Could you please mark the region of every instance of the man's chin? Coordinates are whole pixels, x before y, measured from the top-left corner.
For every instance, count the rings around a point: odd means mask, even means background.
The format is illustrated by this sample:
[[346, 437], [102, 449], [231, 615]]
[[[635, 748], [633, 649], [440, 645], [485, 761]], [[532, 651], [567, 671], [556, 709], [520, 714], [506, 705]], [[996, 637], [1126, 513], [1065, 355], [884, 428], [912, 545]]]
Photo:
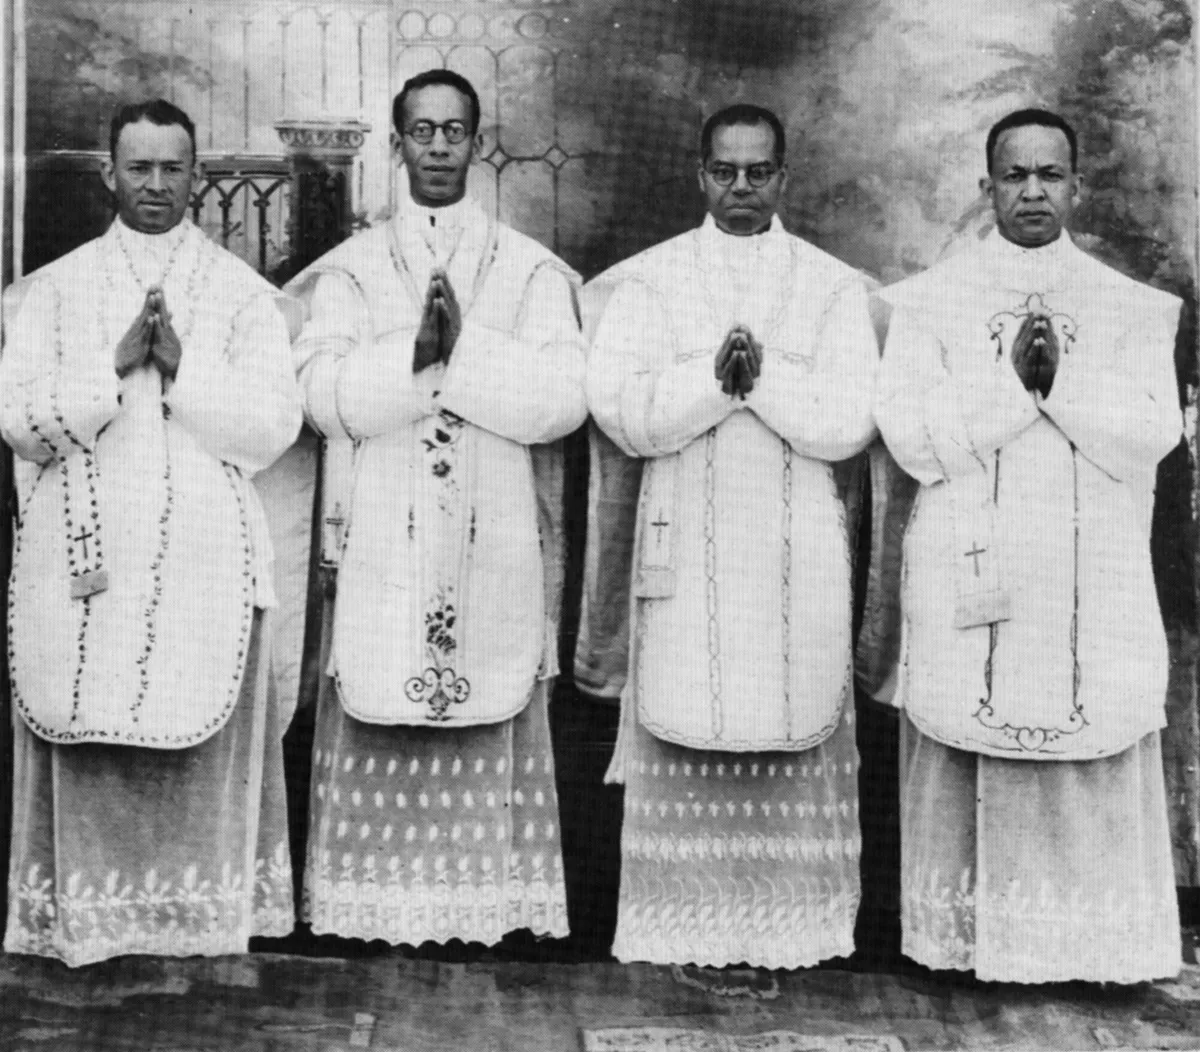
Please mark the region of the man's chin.
[[1057, 240], [1062, 231], [1062, 223], [1056, 223], [1053, 216], [1031, 216], [1024, 218], [1017, 218], [1012, 222], [1002, 224], [1000, 231], [1006, 239], [1023, 248], [1039, 248]]
[[168, 232], [176, 226], [182, 220], [182, 216], [175, 216], [165, 210], [161, 212], [141, 213], [127, 217], [122, 217], [128, 226], [141, 233], [148, 234], [159, 234]]
[[456, 202], [464, 196], [466, 184], [458, 185], [448, 182], [440, 183], [428, 184], [414, 184], [414, 199], [429, 205], [448, 204]]
[[1017, 224], [1006, 228], [1001, 228], [1001, 232], [1006, 239], [1022, 247], [1031, 248], [1043, 247], [1057, 240], [1061, 233], [1062, 227], [1055, 224], [1034, 223], [1036, 224]]

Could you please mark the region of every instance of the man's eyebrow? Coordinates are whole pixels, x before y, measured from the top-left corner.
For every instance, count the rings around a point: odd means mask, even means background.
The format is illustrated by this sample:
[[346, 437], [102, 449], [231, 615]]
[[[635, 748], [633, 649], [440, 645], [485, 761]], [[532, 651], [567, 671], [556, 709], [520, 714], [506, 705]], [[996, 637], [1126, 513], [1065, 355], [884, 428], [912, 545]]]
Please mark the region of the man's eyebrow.
[[1047, 162], [1047, 163], [1030, 167], [1025, 166], [1017, 163], [1013, 163], [1003, 170], [1007, 173], [1021, 173], [1025, 174], [1033, 172], [1043, 172], [1057, 170], [1063, 170], [1065, 166], [1059, 162]]

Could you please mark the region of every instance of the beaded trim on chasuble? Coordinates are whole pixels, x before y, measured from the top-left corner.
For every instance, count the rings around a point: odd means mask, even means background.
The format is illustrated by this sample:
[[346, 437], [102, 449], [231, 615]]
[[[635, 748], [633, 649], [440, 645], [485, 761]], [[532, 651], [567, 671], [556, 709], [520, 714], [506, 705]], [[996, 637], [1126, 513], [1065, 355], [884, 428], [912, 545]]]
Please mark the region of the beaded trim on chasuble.
[[[214, 461], [170, 421], [167, 404], [148, 400], [148, 384], [125, 392], [125, 419], [102, 428], [108, 467], [103, 478], [97, 451], [71, 433], [52, 392], [52, 411], [71, 448], [57, 449], [43, 438], [54, 459], [44, 467], [26, 499], [16, 534], [8, 616], [10, 665], [14, 700], [26, 724], [38, 736], [57, 743], [98, 742], [160, 748], [183, 748], [207, 739], [224, 725], [237, 702], [247, 656], [254, 609], [253, 545], [244, 481], [234, 466]], [[185, 348], [194, 335], [197, 300], [208, 291], [217, 251], [202, 235], [189, 229], [173, 248], [160, 284], [165, 284], [180, 256], [192, 255], [176, 327]], [[93, 332], [103, 349], [117, 344], [105, 309], [119, 298], [112, 266], [101, 266], [106, 282]], [[60, 373], [78, 364], [64, 360], [62, 292], [54, 285], [55, 360]], [[124, 255], [137, 288], [147, 290], [117, 230], [110, 236]], [[50, 541], [66, 527], [65, 559]], [[61, 501], [47, 487], [55, 476], [61, 481]], [[227, 511], [218, 524], [208, 520], [215, 507]]]

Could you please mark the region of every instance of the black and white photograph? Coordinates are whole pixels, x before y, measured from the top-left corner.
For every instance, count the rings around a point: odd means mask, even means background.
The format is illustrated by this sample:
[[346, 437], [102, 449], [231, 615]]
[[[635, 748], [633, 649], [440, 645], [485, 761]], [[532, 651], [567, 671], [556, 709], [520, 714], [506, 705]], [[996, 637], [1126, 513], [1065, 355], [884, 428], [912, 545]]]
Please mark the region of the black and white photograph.
[[1200, 1049], [1200, 398], [1198, 8], [1187, 0], [0, 0], [0, 573], [7, 582], [0, 720], [0, 1052], [1071, 1052]]

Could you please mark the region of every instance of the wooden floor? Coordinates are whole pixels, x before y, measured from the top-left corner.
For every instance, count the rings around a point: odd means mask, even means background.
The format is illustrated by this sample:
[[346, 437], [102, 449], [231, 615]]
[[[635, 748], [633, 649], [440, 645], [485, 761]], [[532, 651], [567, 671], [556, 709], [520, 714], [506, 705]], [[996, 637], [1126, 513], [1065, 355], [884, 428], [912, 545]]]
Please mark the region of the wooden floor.
[[[359, 1047], [384, 1052], [563, 1052], [584, 1049], [582, 1030], [657, 1025], [724, 1035], [748, 1035], [783, 1030], [809, 1035], [895, 1035], [905, 1049], [1082, 1049], [1131, 1048], [1200, 1049], [1200, 969], [1193, 965], [1174, 983], [1108, 989], [1082, 984], [1032, 988], [972, 983], [931, 975], [903, 976], [820, 970], [794, 973], [720, 972], [600, 963], [554, 965], [488, 960], [459, 965], [387, 954], [355, 960], [264, 954], [218, 959], [127, 958], [73, 971], [52, 962], [23, 957], [0, 957], [0, 1048], [5, 1052], [74, 1052], [78, 1050], [180, 1052], [351, 1052]], [[710, 1038], [685, 1048], [728, 1047]]]

